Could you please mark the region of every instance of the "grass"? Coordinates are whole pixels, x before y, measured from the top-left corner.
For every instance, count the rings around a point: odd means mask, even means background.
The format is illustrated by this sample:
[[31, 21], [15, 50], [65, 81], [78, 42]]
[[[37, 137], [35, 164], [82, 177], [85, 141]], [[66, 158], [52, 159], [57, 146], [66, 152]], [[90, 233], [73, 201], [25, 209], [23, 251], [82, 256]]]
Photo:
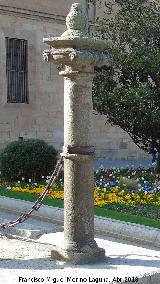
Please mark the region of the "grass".
[[138, 224], [142, 225], [156, 228], [160, 229], [160, 221], [149, 218], [144, 217], [135, 215], [132, 215], [124, 213], [118, 212], [103, 208], [97, 208], [97, 207], [94, 209], [95, 215], [99, 216], [113, 219], [121, 221], [129, 222]]
[[[112, 210], [104, 208], [101, 208], [95, 207], [94, 210], [95, 215], [98, 216], [109, 218], [122, 221], [134, 223], [151, 227], [160, 229], [160, 221], [149, 218], [144, 217], [142, 216], [132, 215], [125, 213], [119, 212]], [[29, 201], [33, 202], [37, 200], [38, 197], [39, 196], [28, 193], [18, 192], [13, 192], [5, 189], [5, 187], [3, 188], [1, 188], [0, 193], [1, 196], [18, 199], [22, 200]], [[56, 207], [63, 208], [63, 201], [61, 200], [48, 198], [46, 197], [43, 203], [45, 205]]]
[[155, 220], [159, 221], [160, 219], [160, 206], [157, 206], [148, 204], [144, 206], [140, 205], [127, 205], [129, 206], [119, 203], [115, 204], [106, 204], [103, 208], [113, 211], [114, 211], [127, 214], [132, 215], [140, 216]]
[[[1, 188], [0, 192], [0, 196], [4, 196], [6, 197], [13, 198], [26, 201], [35, 202], [37, 200], [38, 196], [39, 195], [34, 195], [29, 193], [19, 192], [8, 191], [4, 188]], [[46, 197], [43, 203], [45, 205], [56, 207], [63, 208], [63, 201], [61, 200], [48, 198]]]

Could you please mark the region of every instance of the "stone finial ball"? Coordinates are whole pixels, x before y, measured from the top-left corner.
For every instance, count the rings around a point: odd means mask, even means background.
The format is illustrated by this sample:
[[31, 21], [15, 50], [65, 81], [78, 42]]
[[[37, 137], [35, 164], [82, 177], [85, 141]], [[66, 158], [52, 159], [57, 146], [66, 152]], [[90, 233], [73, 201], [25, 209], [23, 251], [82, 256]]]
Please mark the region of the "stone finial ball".
[[76, 3], [72, 4], [70, 11], [66, 18], [66, 23], [67, 29], [76, 30], [85, 30], [87, 26], [87, 19], [86, 15], [83, 11], [81, 5], [79, 3]]

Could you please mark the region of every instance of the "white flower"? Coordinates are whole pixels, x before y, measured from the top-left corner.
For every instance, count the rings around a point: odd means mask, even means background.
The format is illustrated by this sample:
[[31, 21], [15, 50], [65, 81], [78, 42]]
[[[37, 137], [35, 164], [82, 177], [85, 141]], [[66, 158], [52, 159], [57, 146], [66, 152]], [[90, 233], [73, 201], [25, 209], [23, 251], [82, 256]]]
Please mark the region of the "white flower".
[[44, 176], [42, 176], [42, 179], [44, 179]]
[[144, 180], [144, 177], [140, 178], [143, 180]]
[[101, 164], [99, 168], [101, 169], [104, 169], [104, 166], [102, 165]]
[[33, 184], [37, 186], [37, 183], [35, 183]]
[[18, 181], [18, 184], [20, 184], [20, 181]]
[[147, 193], [146, 189], [144, 193], [147, 194], [148, 192]]
[[24, 181], [24, 177], [20, 178], [23, 180], [21, 181]]
[[128, 176], [128, 179], [130, 179], [130, 176]]
[[112, 175], [113, 174], [109, 174], [110, 178]]
[[29, 179], [29, 182], [31, 182], [31, 179]]
[[10, 190], [11, 188], [12, 187], [8, 186], [7, 189]]

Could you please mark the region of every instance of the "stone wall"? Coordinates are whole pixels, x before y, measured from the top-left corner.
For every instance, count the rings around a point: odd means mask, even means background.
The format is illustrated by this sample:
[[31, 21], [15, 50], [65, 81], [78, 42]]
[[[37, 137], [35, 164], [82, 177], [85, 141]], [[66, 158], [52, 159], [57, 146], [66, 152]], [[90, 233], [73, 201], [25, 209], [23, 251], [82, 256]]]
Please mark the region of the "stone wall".
[[[50, 0], [29, 0], [25, 1], [17, 0], [2, 0], [0, 3], [0, 90], [0, 147], [13, 140], [17, 140], [19, 137], [28, 138], [38, 138], [43, 139], [52, 144], [59, 150], [63, 144], [63, 79], [58, 75], [58, 71], [55, 65], [47, 63], [42, 60], [42, 52], [47, 46], [42, 41], [43, 37], [50, 35], [57, 36], [61, 35], [65, 28], [65, 15], [67, 15], [70, 5], [76, 1], [70, 0], [60, 0], [56, 1]], [[7, 103], [6, 63], [6, 56], [5, 37], [25, 39], [28, 41], [28, 75], [29, 97], [29, 104], [11, 103]], [[97, 149], [97, 155], [101, 157], [106, 157], [112, 159], [142, 159], [146, 157], [145, 153], [139, 150], [131, 141], [128, 135], [118, 128], [105, 125], [105, 117], [94, 114], [94, 139]], [[80, 2], [85, 6], [86, 1], [82, 0]]]
[[[73, 3], [77, 1], [70, 0], [0, 0], [0, 5], [2, 5], [11, 8], [15, 7], [19, 9], [24, 9], [32, 11], [37, 11], [44, 13], [54, 14], [55, 15], [66, 16], [69, 10], [72, 3]], [[82, 4], [85, 9], [87, 1], [83, 0], [78, 0], [77, 2], [81, 3]]]

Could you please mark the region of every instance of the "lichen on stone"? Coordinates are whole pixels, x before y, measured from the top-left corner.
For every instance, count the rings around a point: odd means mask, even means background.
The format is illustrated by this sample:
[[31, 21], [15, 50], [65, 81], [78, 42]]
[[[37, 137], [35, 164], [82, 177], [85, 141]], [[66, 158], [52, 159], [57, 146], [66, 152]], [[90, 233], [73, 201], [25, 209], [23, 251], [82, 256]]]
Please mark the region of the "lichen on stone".
[[88, 23], [86, 14], [84, 13], [80, 4], [79, 3], [75, 3], [73, 4], [72, 5], [70, 11], [66, 18], [66, 21], [67, 31], [64, 32], [61, 37], [64, 38], [68, 38], [83, 37], [87, 37], [89, 36], [88, 31]]

